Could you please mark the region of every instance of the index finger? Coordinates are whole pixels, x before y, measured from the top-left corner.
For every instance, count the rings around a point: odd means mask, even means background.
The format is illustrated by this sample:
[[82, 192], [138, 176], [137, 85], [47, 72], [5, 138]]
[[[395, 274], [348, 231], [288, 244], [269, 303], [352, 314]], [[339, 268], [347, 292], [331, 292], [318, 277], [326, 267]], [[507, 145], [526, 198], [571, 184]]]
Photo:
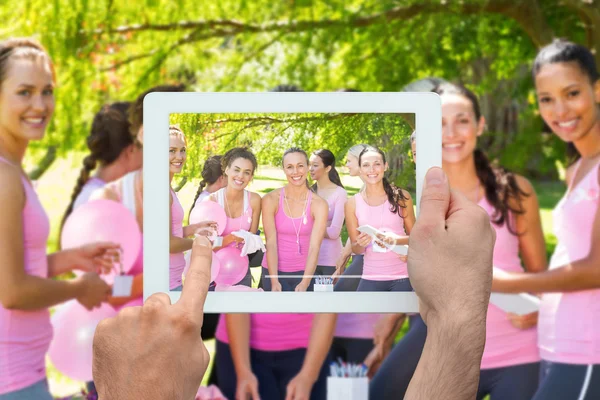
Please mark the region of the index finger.
[[207, 294], [210, 282], [212, 257], [212, 247], [209, 240], [203, 236], [199, 236], [194, 239], [191, 255], [190, 264], [180, 298], [176, 303], [187, 311], [193, 320], [202, 326], [204, 310], [203, 309]]
[[94, 246], [99, 250], [104, 250], [104, 251], [108, 250], [119, 249], [122, 247], [119, 243], [104, 241], [100, 241], [102, 242], [94, 242], [93, 245]]

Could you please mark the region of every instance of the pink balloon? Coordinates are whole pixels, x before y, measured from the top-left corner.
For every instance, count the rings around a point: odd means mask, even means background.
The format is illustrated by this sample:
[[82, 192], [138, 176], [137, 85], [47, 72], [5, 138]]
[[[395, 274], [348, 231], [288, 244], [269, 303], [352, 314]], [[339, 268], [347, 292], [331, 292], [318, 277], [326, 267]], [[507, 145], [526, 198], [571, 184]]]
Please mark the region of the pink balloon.
[[196, 205], [192, 211], [189, 220], [190, 224], [194, 224], [205, 221], [215, 221], [217, 224], [217, 234], [221, 235], [226, 227], [227, 217], [223, 208], [217, 203], [210, 200], [205, 200]]
[[[134, 215], [122, 204], [111, 200], [100, 199], [89, 202], [77, 208], [66, 220], [61, 237], [61, 245], [63, 249], [75, 248], [96, 242], [107, 241], [119, 244], [123, 250], [122, 257], [123, 272], [127, 273], [132, 267], [138, 257], [141, 245], [141, 233]], [[111, 283], [118, 271], [105, 276], [107, 282]]]
[[118, 313], [109, 304], [103, 303], [101, 307], [91, 311], [87, 310], [74, 299], [58, 307], [51, 318], [51, 322], [54, 330], [54, 335], [49, 348], [48, 355], [53, 365], [63, 374], [74, 380], [89, 381], [93, 380], [92, 373], [93, 339], [96, 327], [101, 320], [114, 316]]
[[[220, 261], [215, 252], [212, 253], [211, 274], [211, 282], [214, 282], [219, 273], [220, 267]], [[186, 261], [186, 265], [183, 272], [183, 276], [185, 277], [186, 276], [190, 266], [191, 256], [191, 250], [184, 253], [184, 257]]]
[[240, 251], [234, 247], [226, 247], [216, 252], [216, 256], [220, 259], [220, 267], [219, 272], [215, 280], [216, 284], [230, 285], [234, 285], [244, 278], [246, 276], [248, 269], [249, 261], [247, 256], [241, 256]]

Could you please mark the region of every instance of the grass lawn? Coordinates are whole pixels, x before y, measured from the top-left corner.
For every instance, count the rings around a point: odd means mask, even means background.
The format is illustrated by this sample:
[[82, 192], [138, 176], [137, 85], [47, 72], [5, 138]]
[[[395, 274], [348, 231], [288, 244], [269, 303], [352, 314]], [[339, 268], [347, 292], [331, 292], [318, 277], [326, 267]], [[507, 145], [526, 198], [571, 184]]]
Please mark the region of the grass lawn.
[[[50, 217], [52, 230], [48, 250], [55, 251], [57, 247], [58, 231], [63, 212], [69, 202], [72, 190], [78, 176], [82, 158], [81, 154], [73, 153], [70, 160], [58, 159], [36, 184], [40, 198]], [[552, 233], [552, 225], [551, 210], [563, 194], [564, 186], [561, 182], [545, 182], [535, 184], [541, 207], [542, 221], [546, 239], [548, 253], [551, 254], [556, 241]], [[284, 185], [286, 179], [280, 168], [260, 167], [254, 180], [248, 189], [263, 194]], [[71, 380], [60, 373], [48, 362], [48, 372], [50, 385], [53, 395], [57, 397], [70, 395], [79, 392], [84, 383]], [[180, 200], [186, 213], [186, 217], [196, 192], [198, 180], [192, 180], [185, 185], [179, 193]], [[357, 192], [361, 184], [360, 179], [341, 174], [342, 181], [351, 195]], [[208, 341], [207, 346], [212, 355], [214, 349], [214, 341]], [[345, 228], [342, 234], [344, 243], [347, 237]], [[398, 338], [402, 336], [407, 328], [406, 324]]]

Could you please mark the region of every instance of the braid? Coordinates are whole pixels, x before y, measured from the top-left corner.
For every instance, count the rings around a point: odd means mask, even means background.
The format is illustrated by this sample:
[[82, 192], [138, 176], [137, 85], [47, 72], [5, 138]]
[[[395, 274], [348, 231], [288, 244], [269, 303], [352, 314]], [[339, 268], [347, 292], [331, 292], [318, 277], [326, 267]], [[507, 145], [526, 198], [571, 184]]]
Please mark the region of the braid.
[[382, 181], [385, 193], [387, 194], [388, 200], [390, 203], [390, 211], [395, 214], [397, 214], [402, 217], [400, 212], [400, 208], [406, 208], [406, 201], [409, 199], [403, 195], [402, 189], [393, 184], [390, 183], [387, 178], [384, 177]]
[[196, 194], [192, 203], [192, 205], [189, 212], [190, 215], [193, 210], [197, 200], [202, 192], [203, 192], [204, 186], [205, 188], [207, 184], [205, 180], [201, 180]]
[[[500, 226], [506, 223], [510, 233], [518, 236], [519, 234], [513, 226], [510, 218], [509, 213], [519, 215], [525, 212], [522, 205], [522, 197], [529, 196], [519, 188], [514, 174], [506, 169], [497, 167], [492, 167], [487, 156], [479, 148], [474, 151], [475, 164], [477, 175], [480, 181], [484, 185], [486, 198], [493, 207], [495, 211], [492, 217], [492, 222]], [[517, 209], [510, 205], [510, 199], [516, 199], [519, 205]]]
[[201, 174], [202, 178], [199, 185], [198, 189], [191, 207], [189, 213], [190, 215], [193, 210], [197, 200], [203, 191], [205, 187], [209, 184], [214, 184], [223, 174], [223, 170], [221, 164], [223, 156], [219, 155], [215, 155], [208, 158], [205, 162]]
[[97, 162], [93, 155], [89, 155], [84, 158], [83, 163], [83, 168], [81, 169], [80, 174], [75, 187], [72, 194], [70, 203], [63, 216], [61, 223], [60, 229], [60, 233], [62, 234], [62, 230], [67, 219], [73, 210], [74, 204], [77, 198], [81, 192], [84, 186], [89, 179], [90, 172], [94, 170]]

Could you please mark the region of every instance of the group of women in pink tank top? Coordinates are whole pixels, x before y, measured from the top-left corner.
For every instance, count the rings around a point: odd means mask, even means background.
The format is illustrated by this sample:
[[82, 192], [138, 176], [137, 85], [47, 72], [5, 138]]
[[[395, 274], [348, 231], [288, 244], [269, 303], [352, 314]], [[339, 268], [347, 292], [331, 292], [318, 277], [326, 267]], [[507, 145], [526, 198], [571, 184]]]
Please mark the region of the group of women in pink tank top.
[[[532, 70], [541, 116], [550, 130], [570, 146], [570, 162], [566, 172], [567, 191], [553, 211], [553, 227], [558, 243], [548, 264], [536, 192], [528, 179], [492, 165], [476, 143], [486, 126], [476, 96], [462, 85], [444, 84], [435, 89], [442, 101], [443, 166], [452, 187], [486, 210], [496, 230], [493, 291], [509, 293], [529, 292], [542, 296], [540, 313], [520, 317], [506, 313], [490, 303], [487, 317], [486, 344], [481, 364], [479, 398], [503, 399], [600, 399], [600, 247], [591, 245], [600, 239], [600, 173], [600, 77], [591, 51], [567, 41], [556, 41], [540, 50]], [[311, 291], [317, 274], [336, 277], [335, 291], [411, 291], [405, 258], [385, 249], [386, 244], [406, 244], [415, 220], [411, 195], [386, 180], [386, 155], [374, 146], [358, 145], [348, 152], [349, 173], [362, 177], [363, 188], [349, 199], [335, 168], [335, 156], [325, 148], [310, 155], [291, 147], [281, 158], [287, 183], [262, 197], [246, 189], [256, 172], [257, 160], [248, 149], [236, 148], [207, 160], [200, 189], [192, 207], [203, 201], [215, 201], [225, 210], [227, 221], [222, 247], [239, 248], [242, 239], [232, 233], [241, 230], [257, 235], [261, 215], [267, 250], [262, 260], [261, 289], [276, 291]], [[90, 310], [105, 301], [117, 308], [142, 303], [142, 252], [130, 274], [135, 275], [131, 298], [111, 298], [110, 289], [97, 272], [111, 267], [118, 249], [114, 243], [100, 243], [47, 255], [46, 248], [50, 230], [48, 218], [22, 165], [29, 141], [42, 139], [54, 110], [54, 71], [50, 57], [40, 45], [32, 40], [12, 39], [0, 43], [0, 188], [0, 259], [0, 400], [52, 399], [46, 382], [45, 357], [52, 335], [48, 308], [74, 298]], [[370, 398], [396, 398], [406, 390], [417, 364], [428, 330], [418, 315], [411, 316], [410, 331], [394, 346], [391, 340], [406, 315], [344, 314], [337, 319], [333, 314], [253, 314], [218, 316], [216, 363], [220, 388], [229, 397], [252, 395], [267, 399], [285, 398], [288, 393], [304, 394], [313, 400], [326, 398], [327, 361], [333, 356], [360, 363], [370, 353], [371, 373]], [[103, 107], [95, 117], [87, 144], [90, 150], [63, 221], [78, 206], [99, 197], [119, 201], [133, 212], [143, 233], [141, 150], [144, 141], [140, 106], [145, 92], [134, 104], [116, 103]], [[170, 289], [180, 291], [185, 263], [183, 253], [191, 248], [193, 235], [212, 225], [207, 223], [184, 226], [184, 209], [171, 188]], [[181, 171], [186, 160], [186, 138], [180, 128], [170, 127], [170, 178]], [[374, 241], [356, 228], [368, 224], [385, 232], [385, 236]], [[76, 269], [86, 273], [70, 281], [50, 278]], [[345, 222], [350, 240], [344, 247], [340, 238]], [[250, 270], [239, 285], [252, 285]], [[306, 184], [309, 172], [315, 185]], [[351, 252], [352, 264], [344, 268]]]
[[[516, 293], [527, 292], [541, 296], [540, 312], [523, 316], [510, 315], [490, 303], [486, 323], [486, 342], [482, 359], [478, 399], [503, 400], [507, 399], [540, 400], [570, 399], [585, 400], [600, 398], [600, 246], [594, 246], [600, 239], [600, 214], [598, 210], [600, 190], [600, 78], [593, 54], [584, 47], [558, 39], [542, 49], [534, 61], [533, 76], [541, 116], [549, 129], [569, 146], [569, 163], [566, 172], [567, 191], [553, 211], [553, 232], [558, 241], [548, 266], [537, 197], [533, 186], [524, 178], [499, 167], [492, 166], [483, 152], [476, 148], [477, 138], [484, 132], [485, 122], [476, 96], [462, 85], [442, 84], [433, 90], [440, 95], [442, 104], [443, 166], [452, 187], [487, 210], [496, 232], [496, 241], [493, 258], [494, 272], [492, 292]], [[385, 358], [372, 362], [379, 367], [370, 383], [370, 398], [389, 399], [402, 397], [414, 372], [424, 345], [427, 329], [420, 317], [414, 317], [408, 332]], [[389, 335], [395, 333], [395, 320], [401, 316], [390, 316], [382, 329]], [[389, 349], [379, 349], [378, 354], [386, 354]]]

